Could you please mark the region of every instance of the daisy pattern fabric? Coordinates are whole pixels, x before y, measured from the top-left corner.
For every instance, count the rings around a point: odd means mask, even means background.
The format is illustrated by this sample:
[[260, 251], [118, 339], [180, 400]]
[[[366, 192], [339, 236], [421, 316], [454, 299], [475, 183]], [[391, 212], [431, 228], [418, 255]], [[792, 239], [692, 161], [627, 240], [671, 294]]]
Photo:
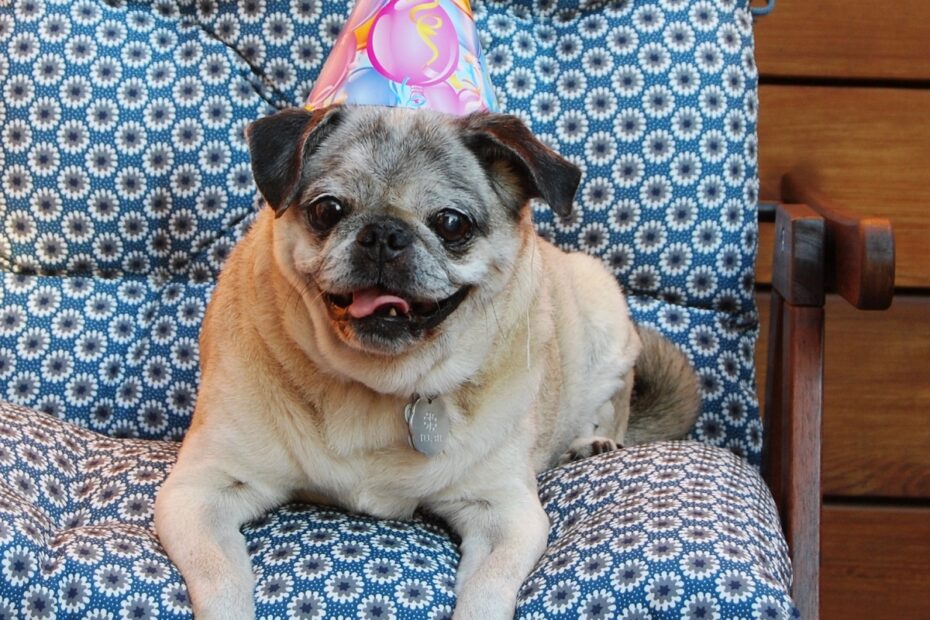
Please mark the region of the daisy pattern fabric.
[[[113, 0], [0, 0], [0, 399], [13, 402], [0, 412], [0, 618], [191, 617], [184, 585], [151, 532], [151, 503], [176, 454], [176, 443], [189, 423], [197, 387], [199, 325], [220, 267], [259, 207], [242, 133], [247, 122], [285, 106], [303, 106], [352, 8], [343, 0]], [[757, 325], [751, 286], [756, 235], [756, 74], [747, 1], [663, 0], [510, 0], [472, 4], [491, 81], [503, 110], [516, 115], [585, 171], [573, 219], [559, 223], [542, 204], [533, 208], [539, 231], [566, 249], [581, 249], [604, 260], [629, 293], [633, 316], [667, 334], [688, 353], [701, 375], [705, 406], [691, 443], [645, 446], [554, 470], [540, 477], [541, 492], [553, 525], [549, 548], [520, 594], [519, 617], [776, 618], [793, 615], [786, 553], [770, 497], [752, 466], [760, 461], [761, 437], [752, 364]], [[423, 516], [410, 523], [384, 522], [308, 506], [291, 506], [244, 528], [257, 578], [255, 595], [261, 617], [447, 617], [455, 602], [451, 582], [459, 556], [447, 530]]]
[[201, 29], [187, 27], [164, 5], [114, 8], [96, 0], [50, 1], [0, 2], [0, 133], [3, 143], [0, 160], [0, 396], [110, 435], [179, 439], [189, 423], [196, 392], [199, 326], [220, 265], [240, 234], [237, 225], [254, 212], [255, 190], [242, 130], [249, 121], [270, 110], [259, 79], [239, 55]]
[[[63, 3], [26, 1], [6, 5], [0, 14], [2, 100], [0, 114], [5, 147], [0, 166], [3, 201], [0, 259], [4, 265], [0, 319], [0, 395], [116, 437], [181, 438], [190, 417], [197, 388], [197, 331], [217, 271], [256, 203], [241, 131], [246, 123], [278, 106], [303, 105], [352, 7], [337, 0], [243, 0], [237, 3], [155, 1], [112, 7], [98, 0]], [[751, 19], [745, 2], [619, 1], [587, 7], [566, 0], [475, 2], [473, 9], [489, 71], [503, 110], [522, 116], [534, 131], [585, 170], [573, 219], [560, 223], [541, 204], [534, 210], [540, 232], [567, 249], [580, 249], [604, 259], [630, 294], [633, 316], [672, 337], [689, 355], [701, 374], [705, 406], [693, 438], [727, 448], [758, 465], [761, 452], [761, 426], [754, 389], [753, 351], [757, 329], [752, 287], [756, 230], [756, 71], [752, 55]]]
[[[573, 218], [560, 222], [542, 203], [534, 207], [538, 231], [567, 250], [582, 250], [603, 259], [630, 295], [632, 316], [669, 336], [686, 351], [701, 375], [705, 406], [692, 438], [726, 448], [757, 465], [761, 462], [762, 430], [755, 390], [754, 350], [758, 326], [753, 290], [757, 227], [757, 76], [752, 43], [752, 17], [744, 0], [616, 0], [590, 3], [577, 0], [502, 0], [472, 3], [481, 45], [501, 110], [521, 117], [537, 135], [584, 170]], [[337, 0], [192, 5], [185, 13], [242, 53], [268, 84], [277, 106], [302, 106], [351, 9]]]
[[[553, 524], [548, 548], [519, 593], [517, 618], [540, 619], [676, 618], [790, 618], [795, 610], [785, 592], [790, 572], [774, 506], [754, 469], [726, 451], [689, 441], [636, 447], [558, 468], [539, 476], [540, 496]], [[152, 524], [152, 499], [176, 457], [178, 443], [108, 438], [45, 415], [8, 405], [0, 405], [0, 618], [192, 618], [186, 588], [178, 572], [159, 546]], [[409, 522], [384, 521], [314, 506], [290, 505], [242, 528], [256, 575], [255, 597], [257, 618], [410, 618], [439, 619], [451, 617], [458, 552], [446, 528], [421, 514]]]

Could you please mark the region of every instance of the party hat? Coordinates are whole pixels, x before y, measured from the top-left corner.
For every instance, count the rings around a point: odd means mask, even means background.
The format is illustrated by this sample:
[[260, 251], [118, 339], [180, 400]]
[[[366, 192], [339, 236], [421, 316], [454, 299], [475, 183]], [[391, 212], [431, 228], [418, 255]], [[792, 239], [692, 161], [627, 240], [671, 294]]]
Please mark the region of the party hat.
[[498, 111], [498, 105], [483, 57], [469, 0], [359, 0], [335, 44], [307, 100], [306, 109], [313, 110], [332, 105], [348, 104], [431, 109], [460, 116], [477, 111]]

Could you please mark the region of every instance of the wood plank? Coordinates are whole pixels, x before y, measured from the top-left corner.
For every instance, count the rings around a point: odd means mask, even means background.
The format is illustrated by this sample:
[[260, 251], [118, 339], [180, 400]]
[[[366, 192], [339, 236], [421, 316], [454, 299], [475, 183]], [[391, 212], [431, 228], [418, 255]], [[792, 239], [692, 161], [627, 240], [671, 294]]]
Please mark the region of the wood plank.
[[774, 223], [759, 223], [759, 240], [755, 271], [757, 283], [771, 284], [772, 280], [773, 261], [775, 237], [775, 227]]
[[821, 519], [821, 415], [823, 347], [822, 334], [823, 310], [821, 306], [793, 306], [786, 303], [775, 288], [771, 295], [771, 327], [768, 340], [776, 345], [768, 350], [769, 368], [776, 370], [766, 381], [764, 431], [767, 443], [761, 472], [771, 491], [780, 515], [789, 549], [794, 578], [791, 591], [801, 618], [817, 618], [820, 598], [819, 588]]
[[930, 4], [924, 0], [896, 0], [892, 3], [866, 0], [778, 0], [775, 11], [767, 17], [756, 21], [756, 53], [762, 76], [771, 76], [930, 80]]
[[778, 200], [781, 177], [791, 170], [845, 209], [858, 214], [889, 218], [894, 226], [897, 257], [896, 286], [930, 288], [930, 219], [927, 215], [927, 206], [930, 202], [930, 184], [925, 180], [930, 164], [930, 124], [925, 121], [930, 105], [930, 90], [871, 88], [851, 88], [764, 86], [760, 90], [761, 97], [759, 130], [761, 193], [763, 199]]
[[824, 219], [805, 204], [785, 204], [778, 207], [775, 224], [781, 250], [775, 258], [772, 277], [773, 288], [779, 292], [787, 304], [794, 306], [809, 306], [822, 307], [824, 303], [824, 274], [826, 270], [825, 254], [826, 236]]
[[782, 349], [784, 364], [782, 373], [786, 429], [785, 445], [790, 458], [786, 483], [787, 499], [783, 520], [795, 582], [792, 588], [792, 595], [802, 618], [816, 618], [820, 603], [819, 585], [821, 522], [821, 471], [822, 435], [821, 414], [823, 354], [823, 307], [783, 305]]
[[[861, 496], [930, 499], [930, 363], [930, 296], [898, 296], [889, 310], [881, 312], [865, 312], [856, 310], [832, 294], [827, 300], [826, 313], [823, 450], [823, 493], [829, 496]], [[770, 295], [761, 292], [758, 302], [763, 323], [756, 355], [760, 400], [764, 388]]]
[[855, 507], [826, 505], [823, 512], [822, 618], [851, 620], [883, 618], [899, 620], [924, 620], [930, 616], [930, 508]]

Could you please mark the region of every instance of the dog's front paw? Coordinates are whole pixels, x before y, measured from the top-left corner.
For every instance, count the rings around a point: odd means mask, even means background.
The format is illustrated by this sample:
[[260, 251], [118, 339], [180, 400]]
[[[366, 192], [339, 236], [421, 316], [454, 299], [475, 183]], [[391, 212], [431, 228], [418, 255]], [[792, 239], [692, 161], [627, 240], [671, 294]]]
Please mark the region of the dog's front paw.
[[246, 584], [235, 584], [229, 583], [220, 588], [212, 589], [201, 583], [197, 596], [191, 599], [195, 620], [254, 620], [255, 614], [252, 588]]
[[589, 457], [623, 448], [613, 440], [606, 437], [594, 436], [590, 437], [580, 438], [573, 441], [569, 448], [559, 459], [559, 464], [565, 464]]
[[486, 584], [480, 588], [475, 588], [472, 583], [458, 594], [455, 608], [453, 614], [453, 620], [511, 620], [515, 614], [516, 597], [509, 589], [492, 584]]

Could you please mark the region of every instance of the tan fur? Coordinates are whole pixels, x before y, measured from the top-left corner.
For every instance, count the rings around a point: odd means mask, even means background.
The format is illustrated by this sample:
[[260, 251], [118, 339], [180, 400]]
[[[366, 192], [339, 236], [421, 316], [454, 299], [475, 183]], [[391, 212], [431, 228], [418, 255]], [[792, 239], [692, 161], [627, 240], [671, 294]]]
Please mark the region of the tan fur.
[[[397, 355], [383, 355], [357, 347], [339, 335], [319, 298], [320, 292], [297, 267], [313, 260], [298, 209], [290, 209], [278, 218], [267, 208], [229, 257], [208, 310], [201, 339], [202, 379], [194, 419], [175, 466], [157, 497], [155, 519], [159, 537], [186, 580], [197, 618], [252, 618], [252, 576], [239, 525], [287, 501], [310, 498], [381, 517], [407, 518], [421, 505], [445, 518], [462, 537], [462, 558], [458, 573], [456, 618], [503, 618], [512, 616], [519, 586], [545, 548], [549, 522], [538, 501], [535, 474], [556, 463], [577, 439], [605, 434], [622, 445], [627, 426], [632, 375], [642, 345], [617, 283], [595, 258], [562, 252], [534, 234], [528, 208], [496, 244], [500, 261], [435, 334]], [[452, 427], [443, 452], [430, 458], [409, 447], [403, 408], [413, 393], [443, 395]]]

